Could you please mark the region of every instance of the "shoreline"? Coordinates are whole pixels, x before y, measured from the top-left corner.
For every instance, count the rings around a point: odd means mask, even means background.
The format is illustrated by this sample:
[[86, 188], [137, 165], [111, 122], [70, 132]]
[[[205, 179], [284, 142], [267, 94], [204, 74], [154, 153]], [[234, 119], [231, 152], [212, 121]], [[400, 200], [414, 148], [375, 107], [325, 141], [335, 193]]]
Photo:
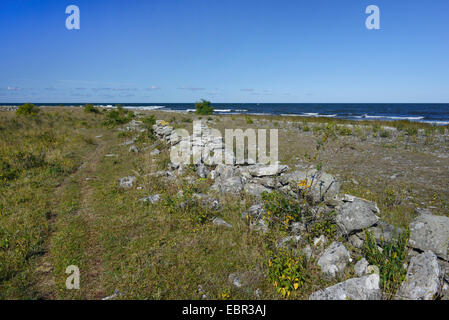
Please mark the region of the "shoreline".
[[[316, 119], [321, 122], [325, 119], [329, 119], [339, 121], [349, 121], [350, 123], [357, 124], [361, 122], [375, 122], [375, 121], [392, 123], [395, 122], [406, 122], [423, 124], [427, 124], [433, 126], [449, 126], [449, 119], [444, 118], [438, 119], [429, 119], [424, 115], [399, 115], [392, 113], [391, 115], [371, 114], [367, 112], [360, 115], [358, 114], [347, 115], [335, 113], [328, 114], [317, 112], [285, 113], [256, 112], [246, 109], [226, 108], [215, 108], [213, 116], [240, 116], [263, 117], [289, 118], [295, 121], [302, 121], [301, 119], [308, 121], [313, 121], [310, 119]], [[123, 108], [135, 111], [158, 111], [179, 114], [195, 114], [195, 108], [179, 109], [175, 109], [162, 105], [150, 105], [136, 106], [123, 104]], [[83, 108], [82, 104], [64, 105], [57, 106], [55, 105], [41, 105], [37, 104], [36, 106], [44, 108]], [[0, 111], [15, 111], [20, 104], [12, 104], [10, 105], [0, 105]], [[110, 109], [115, 108], [115, 105], [107, 104], [94, 104], [94, 107], [102, 109]]]
[[[449, 120], [425, 120], [423, 116], [410, 117], [392, 116], [382, 116], [372, 115], [348, 117], [335, 115], [337, 114], [329, 115], [314, 113], [292, 114], [279, 114], [258, 112], [260, 113], [247, 112], [247, 110], [241, 110], [241, 112], [232, 112], [232, 109], [215, 109], [214, 113], [209, 116], [221, 116], [266, 118], [282, 121], [303, 122], [320, 122], [318, 123], [333, 122], [340, 124], [365, 125], [381, 124], [382, 126], [393, 127], [403, 126], [408, 124], [412, 125], [416, 125], [423, 128], [430, 127], [449, 127]], [[194, 109], [180, 110], [171, 109], [164, 106], [126, 106], [122, 107], [136, 112], [162, 112], [170, 114], [192, 115], [196, 116]], [[84, 105], [64, 105], [60, 106], [42, 105], [38, 108], [82, 108]], [[15, 111], [19, 105], [0, 105], [0, 112], [5, 111]], [[94, 105], [94, 107], [102, 109], [111, 109], [116, 107], [111, 105]]]

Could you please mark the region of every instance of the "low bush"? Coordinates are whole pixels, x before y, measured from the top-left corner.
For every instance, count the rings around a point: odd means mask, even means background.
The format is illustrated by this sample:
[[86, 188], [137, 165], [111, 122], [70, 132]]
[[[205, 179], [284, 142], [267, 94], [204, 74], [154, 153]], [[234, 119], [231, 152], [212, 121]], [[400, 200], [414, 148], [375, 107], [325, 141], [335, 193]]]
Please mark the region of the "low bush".
[[91, 104], [85, 104], [84, 108], [84, 112], [89, 113], [99, 113], [99, 110], [96, 108]]
[[306, 281], [306, 268], [304, 265], [303, 258], [293, 255], [290, 249], [282, 249], [277, 252], [270, 254], [267, 265], [268, 269], [267, 279], [275, 286], [277, 292], [284, 298], [288, 298], [291, 294], [291, 293], [304, 285]]
[[39, 109], [35, 105], [30, 103], [26, 103], [18, 107], [18, 108], [16, 111], [16, 115], [36, 115], [39, 113]]
[[106, 113], [106, 120], [104, 121], [104, 125], [111, 127], [117, 125], [128, 123], [130, 121], [134, 118], [134, 113], [131, 111], [126, 110], [122, 107], [119, 104], [116, 109], [111, 110]]
[[209, 115], [213, 114], [214, 110], [215, 109], [211, 106], [211, 102], [203, 99], [201, 100], [203, 101], [195, 103], [196, 110], [195, 113], [201, 115]]
[[262, 192], [262, 199], [264, 202], [264, 207], [267, 213], [268, 218], [274, 222], [279, 222], [284, 225], [287, 230], [291, 222], [300, 221], [302, 220], [302, 210], [299, 203], [295, 200], [287, 197], [278, 191], [269, 192]]

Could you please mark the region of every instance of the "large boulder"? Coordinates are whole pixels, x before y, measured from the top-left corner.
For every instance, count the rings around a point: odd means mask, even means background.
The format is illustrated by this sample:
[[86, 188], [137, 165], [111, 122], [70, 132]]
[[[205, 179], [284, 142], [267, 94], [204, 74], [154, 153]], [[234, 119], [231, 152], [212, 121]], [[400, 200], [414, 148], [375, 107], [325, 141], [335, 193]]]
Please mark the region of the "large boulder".
[[326, 275], [333, 277], [343, 272], [347, 265], [351, 260], [350, 254], [343, 244], [339, 242], [333, 242], [324, 252], [321, 256], [318, 261], [318, 265], [321, 267], [321, 271]]
[[380, 278], [378, 274], [373, 274], [357, 278], [353, 278], [316, 292], [310, 295], [308, 300], [380, 300], [382, 296], [382, 292], [379, 285]]
[[334, 176], [324, 172], [317, 172], [313, 178], [313, 182], [310, 189], [310, 193], [311, 199], [313, 203], [318, 203], [322, 201], [328, 201], [334, 199], [338, 195], [340, 186], [338, 180]]
[[359, 198], [353, 197], [350, 201], [346, 201], [340, 208], [336, 218], [336, 222], [343, 234], [349, 235], [353, 233], [372, 226], [376, 224], [379, 219], [377, 215], [380, 212], [375, 203]]
[[440, 282], [440, 267], [438, 263], [437, 257], [432, 251], [427, 251], [412, 258], [408, 267], [406, 280], [402, 283], [397, 295], [397, 299], [418, 300], [431, 300], [438, 291]]
[[444, 216], [436, 216], [428, 214], [423, 214], [414, 219], [414, 220], [410, 225], [410, 235], [409, 246], [423, 251], [430, 250], [436, 254], [439, 257], [447, 261], [449, 260], [449, 218]]
[[336, 198], [339, 192], [339, 188], [340, 188], [338, 180], [333, 176], [327, 173], [313, 169], [308, 171], [297, 171], [290, 173], [283, 174], [279, 179], [280, 186], [287, 186], [291, 187], [287, 190], [292, 190], [307, 196], [310, 201], [315, 204], [325, 201], [329, 201]]

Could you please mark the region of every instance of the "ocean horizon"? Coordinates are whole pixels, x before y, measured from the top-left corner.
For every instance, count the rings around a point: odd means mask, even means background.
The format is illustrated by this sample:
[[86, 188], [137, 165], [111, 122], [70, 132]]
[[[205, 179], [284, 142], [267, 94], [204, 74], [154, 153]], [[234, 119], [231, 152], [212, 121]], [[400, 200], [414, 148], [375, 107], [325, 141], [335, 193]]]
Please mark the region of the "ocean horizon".
[[[298, 116], [309, 117], [323, 117], [353, 120], [372, 120], [391, 121], [406, 120], [433, 124], [438, 125], [449, 125], [449, 103], [213, 103], [215, 114], [233, 114], [266, 115]], [[195, 112], [195, 103], [120, 103], [123, 107], [128, 108], [146, 110], [158, 110], [170, 112]], [[84, 103], [36, 103], [37, 106], [71, 106], [75, 107], [84, 105]], [[119, 103], [115, 103], [106, 102], [104, 103], [95, 103], [95, 107], [112, 107]], [[22, 103], [0, 103], [0, 106], [17, 106]]]

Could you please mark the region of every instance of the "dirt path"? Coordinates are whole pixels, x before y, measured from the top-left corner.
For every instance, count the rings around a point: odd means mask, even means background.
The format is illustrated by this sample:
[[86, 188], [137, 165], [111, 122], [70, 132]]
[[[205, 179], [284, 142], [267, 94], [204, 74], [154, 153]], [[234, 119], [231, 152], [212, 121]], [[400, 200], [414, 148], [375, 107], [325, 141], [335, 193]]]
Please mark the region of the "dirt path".
[[86, 179], [95, 179], [95, 175], [97, 167], [104, 155], [106, 143], [101, 140], [97, 148], [93, 154], [87, 166], [82, 175], [81, 204], [80, 214], [84, 215], [88, 222], [90, 234], [89, 232], [88, 274], [85, 278], [89, 289], [86, 298], [89, 299], [100, 299], [106, 296], [102, 283], [101, 275], [103, 274], [102, 251], [97, 227], [97, 217], [96, 215], [89, 206], [92, 201], [93, 190]]
[[101, 247], [98, 240], [98, 235], [95, 228], [96, 220], [95, 212], [92, 211], [89, 206], [91, 202], [93, 190], [89, 183], [90, 179], [95, 179], [95, 174], [97, 167], [105, 153], [106, 143], [100, 139], [96, 139], [97, 144], [95, 150], [89, 154], [77, 171], [64, 179], [60, 186], [58, 186], [54, 193], [55, 196], [49, 221], [51, 232], [44, 249], [44, 254], [37, 263], [36, 273], [37, 281], [36, 288], [38, 292], [39, 299], [44, 299], [49, 300], [57, 298], [56, 289], [51, 259], [52, 249], [50, 246], [52, 236], [55, 232], [57, 216], [54, 212], [62, 193], [71, 180], [76, 180], [81, 187], [80, 192], [80, 205], [76, 215], [81, 215], [86, 219], [89, 232], [88, 268], [89, 271], [87, 275], [81, 275], [87, 287], [85, 299], [98, 299], [105, 296], [101, 282], [101, 275], [103, 271], [103, 265], [101, 259]]

